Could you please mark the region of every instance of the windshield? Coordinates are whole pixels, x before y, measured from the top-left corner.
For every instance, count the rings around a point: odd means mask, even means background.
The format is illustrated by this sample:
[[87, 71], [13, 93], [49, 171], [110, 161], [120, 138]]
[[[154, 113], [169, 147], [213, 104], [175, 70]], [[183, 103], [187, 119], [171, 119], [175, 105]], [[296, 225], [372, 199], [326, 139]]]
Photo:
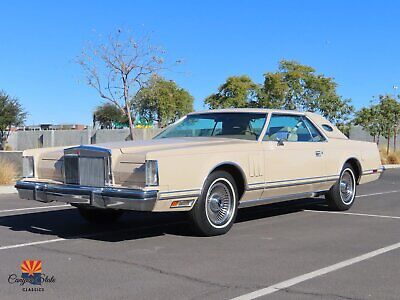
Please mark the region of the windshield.
[[156, 139], [178, 137], [220, 137], [253, 140], [257, 140], [260, 135], [266, 120], [267, 114], [263, 113], [208, 113], [204, 114], [197, 114], [189, 115], [181, 121], [166, 128], [167, 129], [154, 138]]

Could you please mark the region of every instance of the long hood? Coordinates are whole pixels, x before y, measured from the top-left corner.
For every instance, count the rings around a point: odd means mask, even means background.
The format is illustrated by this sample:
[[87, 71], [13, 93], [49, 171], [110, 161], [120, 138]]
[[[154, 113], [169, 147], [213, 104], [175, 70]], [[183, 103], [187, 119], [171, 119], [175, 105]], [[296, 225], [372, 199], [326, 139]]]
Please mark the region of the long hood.
[[219, 138], [198, 137], [194, 138], [174, 138], [156, 139], [144, 141], [133, 141], [113, 143], [108, 143], [93, 145], [95, 146], [111, 150], [112, 152], [119, 151], [123, 154], [136, 154], [143, 155], [150, 152], [162, 152], [174, 150], [183, 150], [208, 148], [212, 148], [221, 146], [225, 147], [231, 145], [236, 147], [241, 144], [246, 144], [254, 142], [254, 141], [241, 140], [237, 139]]

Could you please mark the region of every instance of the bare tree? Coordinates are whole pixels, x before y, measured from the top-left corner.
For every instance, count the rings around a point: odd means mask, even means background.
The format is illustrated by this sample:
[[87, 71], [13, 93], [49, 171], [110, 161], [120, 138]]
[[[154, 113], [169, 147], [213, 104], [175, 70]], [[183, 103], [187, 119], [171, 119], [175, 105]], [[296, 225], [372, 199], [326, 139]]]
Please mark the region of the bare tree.
[[134, 108], [132, 106], [132, 101], [141, 89], [145, 87], [151, 76], [157, 74], [163, 69], [164, 61], [163, 57], [164, 51], [158, 47], [152, 46], [148, 34], [137, 39], [128, 33], [119, 30], [114, 34], [110, 35], [106, 42], [102, 42], [98, 44], [90, 46], [84, 50], [77, 60], [78, 64], [82, 67], [86, 74], [87, 84], [95, 89], [99, 94], [101, 98], [112, 103], [117, 106], [128, 119], [131, 139], [133, 139]]

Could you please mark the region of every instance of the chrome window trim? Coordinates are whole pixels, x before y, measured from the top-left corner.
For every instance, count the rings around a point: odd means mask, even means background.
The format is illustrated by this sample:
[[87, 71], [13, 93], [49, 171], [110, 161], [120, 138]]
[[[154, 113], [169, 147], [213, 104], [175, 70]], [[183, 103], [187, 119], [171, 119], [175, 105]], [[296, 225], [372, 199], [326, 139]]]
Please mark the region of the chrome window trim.
[[[322, 136], [325, 139], [322, 141], [318, 141], [319, 142], [327, 142], [328, 140], [328, 138], [322, 130], [320, 130], [319, 126], [312, 121], [314, 120], [312, 120], [306, 115], [303, 116], [315, 127], [315, 128]], [[308, 128], [307, 124], [305, 124], [307, 127]], [[316, 141], [312, 141], [312, 142], [316, 142]]]
[[[278, 141], [268, 140], [264, 140], [264, 138], [268, 130], [269, 125], [271, 120], [274, 115], [283, 116], [294, 116], [302, 118], [305, 118], [313, 124], [318, 132], [321, 134], [324, 139], [325, 140], [319, 141], [290, 141], [286, 140], [283, 142], [288, 143], [316, 143], [327, 142], [328, 138], [320, 129], [308, 116], [304, 114], [288, 113], [284, 113], [278, 112], [280, 113], [273, 113], [269, 114], [268, 123], [268, 125], [261, 140], [263, 142], [276, 142]], [[308, 131], [309, 131], [309, 129], [306, 124], [307, 123], [304, 123]]]

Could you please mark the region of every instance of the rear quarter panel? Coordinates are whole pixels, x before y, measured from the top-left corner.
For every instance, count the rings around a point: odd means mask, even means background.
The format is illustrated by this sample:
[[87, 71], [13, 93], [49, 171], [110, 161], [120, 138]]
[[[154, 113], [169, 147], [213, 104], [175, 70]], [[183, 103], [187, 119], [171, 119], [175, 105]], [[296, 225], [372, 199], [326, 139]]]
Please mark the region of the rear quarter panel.
[[334, 175], [338, 175], [342, 169], [347, 160], [351, 159], [355, 159], [359, 162], [361, 169], [361, 178], [359, 182], [360, 184], [375, 180], [379, 178], [379, 175], [372, 176], [368, 173], [373, 170], [378, 170], [381, 166], [379, 152], [376, 144], [368, 142], [349, 140], [331, 138], [328, 142], [324, 154], [326, 158], [326, 163], [327, 173]]

